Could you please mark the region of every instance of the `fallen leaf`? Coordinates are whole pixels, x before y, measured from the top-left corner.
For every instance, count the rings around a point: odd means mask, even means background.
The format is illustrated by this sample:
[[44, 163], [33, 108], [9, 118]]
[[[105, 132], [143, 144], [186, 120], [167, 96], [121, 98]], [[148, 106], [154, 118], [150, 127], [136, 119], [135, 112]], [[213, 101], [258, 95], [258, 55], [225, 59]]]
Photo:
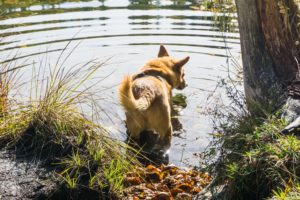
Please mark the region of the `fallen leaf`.
[[170, 194], [171, 193], [164, 192], [160, 192], [157, 194], [156, 195], [153, 199], [154, 200], [172, 200], [172, 198]]
[[150, 173], [146, 173], [146, 176], [147, 180], [151, 181], [152, 182], [159, 182], [161, 179], [161, 177], [159, 173], [157, 172], [148, 172]]
[[133, 200], [140, 200], [140, 198], [136, 196], [135, 197], [134, 195]]
[[142, 183], [141, 179], [139, 178], [141, 177], [125, 177], [123, 181], [124, 185], [127, 186], [138, 185]]
[[181, 200], [192, 200], [192, 195], [187, 193], [181, 193], [177, 195], [176, 198], [176, 199]]
[[173, 188], [171, 191], [172, 196], [175, 196], [179, 193], [183, 193], [184, 191], [182, 189], [178, 188]]
[[190, 192], [193, 194], [197, 194], [202, 191], [201, 190], [199, 187], [194, 187]]
[[190, 192], [193, 188], [190, 184], [183, 183], [185, 184], [181, 184], [176, 187], [183, 190], [186, 192]]

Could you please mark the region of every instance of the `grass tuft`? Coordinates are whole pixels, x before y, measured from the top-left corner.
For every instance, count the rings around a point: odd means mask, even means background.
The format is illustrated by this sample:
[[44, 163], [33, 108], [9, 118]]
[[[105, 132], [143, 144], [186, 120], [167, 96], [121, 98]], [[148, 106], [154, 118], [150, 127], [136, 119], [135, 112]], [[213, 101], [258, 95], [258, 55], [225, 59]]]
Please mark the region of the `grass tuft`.
[[225, 199], [264, 199], [268, 198], [272, 199], [297, 199], [300, 195], [299, 185], [300, 181], [300, 141], [297, 135], [281, 135], [281, 130], [287, 125], [284, 119], [282, 119], [280, 113], [274, 113], [268, 108], [257, 106], [260, 110], [259, 115], [251, 115], [246, 108], [244, 96], [240, 94], [236, 87], [229, 84], [223, 84], [223, 87], [227, 92], [230, 102], [230, 106], [224, 106], [220, 109], [214, 110], [216, 132], [214, 141], [211, 147], [204, 154], [207, 160], [211, 161], [208, 167], [215, 179], [212, 185], [214, 194]]
[[[133, 166], [138, 164], [132, 151], [128, 152], [128, 148], [125, 144], [110, 137], [109, 133], [105, 128], [91, 120], [94, 116], [89, 117], [78, 108], [84, 107], [88, 108], [89, 104], [94, 104], [95, 99], [91, 89], [99, 81], [91, 80], [97, 70], [101, 68], [104, 63], [92, 61], [83, 65], [72, 68], [63, 68], [58, 61], [54, 67], [48, 69], [49, 75], [45, 76], [45, 72], [41, 73], [40, 69], [36, 71], [33, 66], [30, 94], [29, 100], [24, 102], [18, 102], [14, 100], [15, 104], [10, 106], [11, 109], [4, 109], [10, 100], [8, 95], [11, 84], [14, 80], [12, 74], [16, 72], [12, 70], [0, 75], [8, 78], [7, 79], [1, 78], [0, 87], [0, 94], [6, 93], [0, 96], [0, 120], [1, 124], [0, 129], [0, 148], [16, 149], [17, 156], [26, 156], [40, 161], [44, 167], [51, 168], [55, 173], [61, 188], [75, 192], [70, 192], [71, 197], [78, 197], [78, 193], [85, 191], [93, 191], [93, 195], [103, 198], [109, 195], [120, 195], [122, 190], [123, 177]], [[102, 113], [93, 113], [93, 115], [101, 115]]]

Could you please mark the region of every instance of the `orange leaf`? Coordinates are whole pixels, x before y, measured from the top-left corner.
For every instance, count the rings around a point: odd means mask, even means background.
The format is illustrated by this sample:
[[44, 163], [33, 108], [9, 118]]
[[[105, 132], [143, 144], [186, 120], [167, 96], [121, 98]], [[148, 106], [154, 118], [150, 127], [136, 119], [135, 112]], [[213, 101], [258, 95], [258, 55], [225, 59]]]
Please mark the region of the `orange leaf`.
[[174, 197], [175, 196], [179, 193], [185, 192], [181, 189], [179, 188], [175, 188], [171, 190], [171, 193]]
[[124, 185], [130, 186], [133, 185], [137, 185], [141, 184], [141, 180], [140, 177], [126, 177], [124, 180]]
[[133, 200], [140, 200], [140, 198], [136, 196], [135, 197], [134, 195]]
[[202, 190], [200, 188], [196, 187], [194, 187], [191, 191], [192, 194], [196, 194], [200, 192]]
[[193, 187], [189, 184], [184, 183], [177, 186], [177, 187], [185, 191], [186, 192], [190, 192], [191, 191]]

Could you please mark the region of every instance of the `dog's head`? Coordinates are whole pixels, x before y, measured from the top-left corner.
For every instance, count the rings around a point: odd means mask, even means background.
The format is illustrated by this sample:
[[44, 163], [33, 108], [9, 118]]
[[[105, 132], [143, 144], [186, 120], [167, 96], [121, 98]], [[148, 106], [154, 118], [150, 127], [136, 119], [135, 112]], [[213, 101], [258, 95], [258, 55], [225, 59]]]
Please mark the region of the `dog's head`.
[[190, 57], [188, 56], [185, 58], [181, 59], [177, 59], [170, 57], [166, 49], [162, 44], [160, 47], [160, 49], [158, 55], [159, 59], [163, 62], [165, 66], [171, 70], [173, 72], [171, 76], [169, 77], [171, 78], [173, 83], [173, 87], [180, 90], [184, 89], [187, 85], [185, 80], [184, 77], [185, 75], [183, 66], [188, 62]]

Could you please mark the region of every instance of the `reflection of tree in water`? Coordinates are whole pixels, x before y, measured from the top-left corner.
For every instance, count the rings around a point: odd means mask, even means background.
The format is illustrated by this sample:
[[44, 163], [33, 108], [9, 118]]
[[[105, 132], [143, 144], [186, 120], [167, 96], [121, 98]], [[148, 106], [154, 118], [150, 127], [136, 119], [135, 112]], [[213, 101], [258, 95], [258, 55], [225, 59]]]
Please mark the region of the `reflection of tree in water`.
[[176, 5], [185, 5], [187, 1], [185, 0], [172, 0], [173, 4]]
[[[26, 10], [26, 8], [31, 6], [34, 5], [43, 5], [41, 6], [48, 5], [55, 5], [66, 2], [89, 2], [93, 0], [0, 0], [0, 6], [6, 8], [22, 8]], [[129, 1], [129, 5], [134, 6], [143, 6], [141, 5], [148, 6], [159, 6], [163, 0], [127, 0]], [[168, 0], [174, 3], [172, 4], [175, 5], [186, 5], [187, 3], [192, 4], [196, 3], [198, 1], [196, 0]], [[106, 0], [98, 0], [102, 5], [100, 6], [104, 6]]]
[[106, 0], [97, 0], [103, 4], [100, 6], [106, 6], [104, 4]]
[[156, 1], [152, 0], [129, 0], [129, 3], [132, 5], [154, 5], [152, 4]]
[[[25, 8], [34, 5], [46, 5], [44, 4], [53, 5], [58, 4], [66, 2], [80, 2], [78, 1], [84, 2], [88, 2], [93, 0], [0, 0], [0, 6], [7, 7], [18, 7]], [[98, 0], [103, 4], [107, 0]]]
[[[76, 8], [68, 8], [62, 7], [60, 6], [64, 3], [71, 2], [76, 2], [80, 3], [95, 1], [93, 0], [0, 0], [0, 4], [1, 12], [6, 14], [5, 15], [1, 15], [0, 13], [0, 18], [2, 19], [14, 17], [26, 16], [40, 14], [45, 13], [49, 14], [65, 12], [77, 10], [81, 10], [82, 8], [80, 6]], [[106, 0], [97, 0], [102, 4], [98, 7], [101, 9], [105, 9], [105, 5]], [[94, 7], [87, 7], [83, 9], [86, 10], [92, 10], [96, 8]], [[32, 9], [31, 10], [32, 6], [40, 6], [40, 8], [36, 10], [37, 9]]]
[[197, 0], [171, 0], [173, 3], [173, 5], [186, 5], [188, 3], [193, 4], [197, 3]]
[[[163, 0], [129, 0], [130, 5], [157, 5], [155, 6], [161, 5], [161, 1]], [[198, 1], [196, 0], [169, 0], [174, 3], [172, 4], [175, 5], [186, 5], [187, 3], [192, 4], [194, 4]]]

